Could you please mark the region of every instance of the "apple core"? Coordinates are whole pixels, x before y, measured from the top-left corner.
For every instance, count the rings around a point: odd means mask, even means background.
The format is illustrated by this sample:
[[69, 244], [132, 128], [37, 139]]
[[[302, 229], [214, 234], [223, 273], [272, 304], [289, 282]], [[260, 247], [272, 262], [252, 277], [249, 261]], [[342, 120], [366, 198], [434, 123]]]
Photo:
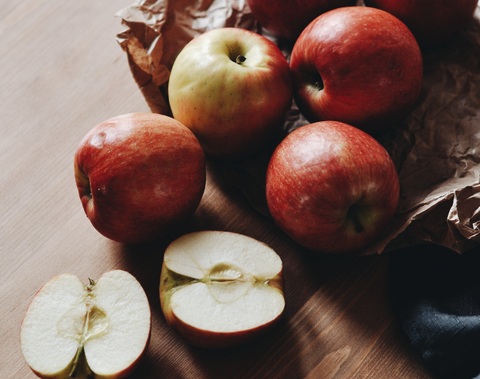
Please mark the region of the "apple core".
[[90, 278], [90, 284], [85, 287], [86, 293], [84, 302], [70, 308], [61, 316], [57, 323], [57, 329], [59, 334], [67, 338], [73, 338], [78, 341], [78, 345], [70, 374], [70, 377], [75, 377], [79, 361], [84, 349], [85, 342], [99, 336], [108, 326], [109, 321], [105, 312], [95, 305], [95, 297], [94, 293], [95, 281]]
[[229, 263], [217, 263], [203, 278], [197, 279], [179, 274], [167, 269], [163, 283], [169, 290], [173, 290], [172, 294], [177, 290], [189, 285], [200, 283], [205, 284], [215, 300], [221, 303], [230, 303], [234, 302], [246, 294], [249, 289], [254, 286], [271, 286], [272, 288], [281, 289], [282, 278], [278, 275], [272, 278], [258, 277], [246, 272], [236, 265]]

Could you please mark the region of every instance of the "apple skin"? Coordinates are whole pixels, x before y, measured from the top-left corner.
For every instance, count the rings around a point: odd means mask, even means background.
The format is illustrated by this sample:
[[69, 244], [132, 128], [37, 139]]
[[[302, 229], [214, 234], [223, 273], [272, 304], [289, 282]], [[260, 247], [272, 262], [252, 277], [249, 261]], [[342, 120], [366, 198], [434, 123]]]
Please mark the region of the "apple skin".
[[330, 10], [341, 7], [348, 6], [353, 6], [358, 2], [355, 0], [273, 0], [268, 1], [262, 0], [246, 0], [254, 17], [258, 20], [262, 27], [274, 35], [283, 38], [294, 41], [311, 21], [318, 16]]
[[[172, 285], [175, 281], [171, 276], [168, 269], [164, 266], [162, 266], [160, 289], [159, 290], [161, 307], [167, 324], [176, 332], [188, 343], [194, 346], [209, 349], [224, 349], [239, 346], [255, 340], [261, 336], [276, 328], [281, 321], [284, 312], [268, 323], [255, 328], [236, 332], [224, 333], [197, 328], [184, 322], [175, 315], [170, 307], [169, 300], [170, 293], [168, 287]], [[269, 285], [284, 293], [284, 288], [283, 271], [277, 274], [276, 280], [270, 280]]]
[[282, 141], [274, 152], [268, 166], [266, 180], [266, 196], [269, 209], [274, 220], [283, 231], [299, 244], [313, 251], [336, 254], [351, 254], [369, 244], [375, 239], [392, 217], [398, 204], [400, 187], [397, 171], [387, 151], [372, 137], [359, 129], [343, 123], [334, 121], [323, 121], [301, 127], [290, 134]]
[[457, 33], [461, 31], [472, 18], [475, 10], [477, 6], [478, 0], [429, 0], [415, 1], [393, 0], [364, 0], [365, 5], [381, 9], [394, 15], [406, 24], [410, 29], [416, 38], [420, 46], [424, 47], [438, 45], [446, 42], [453, 38]]
[[190, 130], [173, 118], [158, 114], [140, 113], [132, 113], [111, 118], [101, 123], [88, 132], [76, 149], [74, 160], [75, 177], [79, 195], [85, 212], [95, 229], [107, 238], [124, 243], [144, 243], [167, 235], [187, 221], [197, 209], [204, 192], [206, 177], [206, 158], [197, 139]]
[[[292, 103], [292, 80], [288, 63], [279, 48], [265, 37], [244, 29], [227, 27], [213, 30], [202, 34], [190, 41], [178, 55], [172, 67], [168, 88], [169, 101], [174, 118], [184, 124], [194, 132], [207, 155], [223, 159], [243, 159], [256, 153], [273, 142], [282, 130], [286, 114]], [[237, 56], [247, 58], [242, 62], [236, 63]]]
[[359, 128], [369, 133], [373, 133], [386, 129], [403, 117], [415, 104], [422, 88], [423, 66], [421, 51], [413, 35], [403, 23], [389, 13], [373, 8], [357, 6], [334, 9], [320, 16], [310, 23], [297, 40], [293, 48], [290, 63], [294, 80], [294, 96], [299, 109], [310, 122], [330, 120], [341, 121]]

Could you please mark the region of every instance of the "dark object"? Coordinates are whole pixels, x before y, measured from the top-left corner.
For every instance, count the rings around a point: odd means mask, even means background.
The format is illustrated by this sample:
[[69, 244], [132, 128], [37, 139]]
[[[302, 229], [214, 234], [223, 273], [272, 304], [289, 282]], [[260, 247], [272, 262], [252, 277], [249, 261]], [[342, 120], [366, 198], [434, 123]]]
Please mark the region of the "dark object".
[[443, 378], [454, 379], [480, 379], [480, 247], [461, 255], [438, 245], [422, 245], [396, 251], [391, 254], [391, 297], [394, 310], [413, 347], [419, 352], [433, 371]]

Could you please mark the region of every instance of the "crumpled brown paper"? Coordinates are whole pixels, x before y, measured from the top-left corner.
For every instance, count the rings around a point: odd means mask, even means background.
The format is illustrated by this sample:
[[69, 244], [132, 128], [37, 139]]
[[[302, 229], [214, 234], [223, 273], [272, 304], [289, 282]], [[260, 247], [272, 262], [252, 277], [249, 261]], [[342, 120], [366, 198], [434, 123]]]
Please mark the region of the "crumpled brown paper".
[[[401, 197], [397, 212], [380, 237], [370, 246], [357, 253], [361, 255], [380, 253], [411, 245], [432, 242], [462, 253], [477, 245], [480, 238], [480, 5], [472, 21], [454, 41], [442, 46], [423, 50], [424, 66], [423, 90], [417, 106], [400, 124], [375, 137], [386, 147], [395, 162], [401, 182]], [[152, 112], [170, 114], [166, 85], [171, 67], [178, 53], [188, 41], [207, 30], [227, 26], [234, 26], [259, 32], [277, 43], [288, 59], [292, 45], [276, 39], [260, 28], [253, 17], [245, 0], [139, 0], [116, 14], [128, 29], [117, 35], [117, 40], [126, 53], [132, 73]], [[223, 165], [225, 178], [239, 187], [259, 212], [269, 217], [264, 194], [265, 172], [271, 152], [267, 151], [246, 161]], [[284, 128], [288, 132], [307, 123], [293, 103]]]

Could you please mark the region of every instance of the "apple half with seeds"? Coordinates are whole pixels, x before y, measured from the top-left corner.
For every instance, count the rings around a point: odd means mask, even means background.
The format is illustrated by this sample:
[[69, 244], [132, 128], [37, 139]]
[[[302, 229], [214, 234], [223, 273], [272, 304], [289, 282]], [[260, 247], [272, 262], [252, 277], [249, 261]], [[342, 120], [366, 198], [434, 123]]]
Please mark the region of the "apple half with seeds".
[[151, 314], [148, 299], [140, 283], [130, 274], [120, 269], [104, 273], [97, 281], [90, 280], [89, 285], [84, 285], [78, 277], [72, 274], [63, 274], [56, 276], [49, 281], [38, 291], [27, 310], [22, 323], [20, 335], [22, 352], [30, 368], [39, 378], [121, 378], [130, 374], [147, 348], [151, 327]]
[[160, 301], [167, 323], [192, 345], [207, 348], [224, 348], [236, 346], [252, 341], [272, 329], [280, 320], [285, 307], [282, 259], [267, 245], [253, 238], [231, 232], [209, 231], [202, 231], [183, 235], [168, 246], [165, 252], [160, 281]]

